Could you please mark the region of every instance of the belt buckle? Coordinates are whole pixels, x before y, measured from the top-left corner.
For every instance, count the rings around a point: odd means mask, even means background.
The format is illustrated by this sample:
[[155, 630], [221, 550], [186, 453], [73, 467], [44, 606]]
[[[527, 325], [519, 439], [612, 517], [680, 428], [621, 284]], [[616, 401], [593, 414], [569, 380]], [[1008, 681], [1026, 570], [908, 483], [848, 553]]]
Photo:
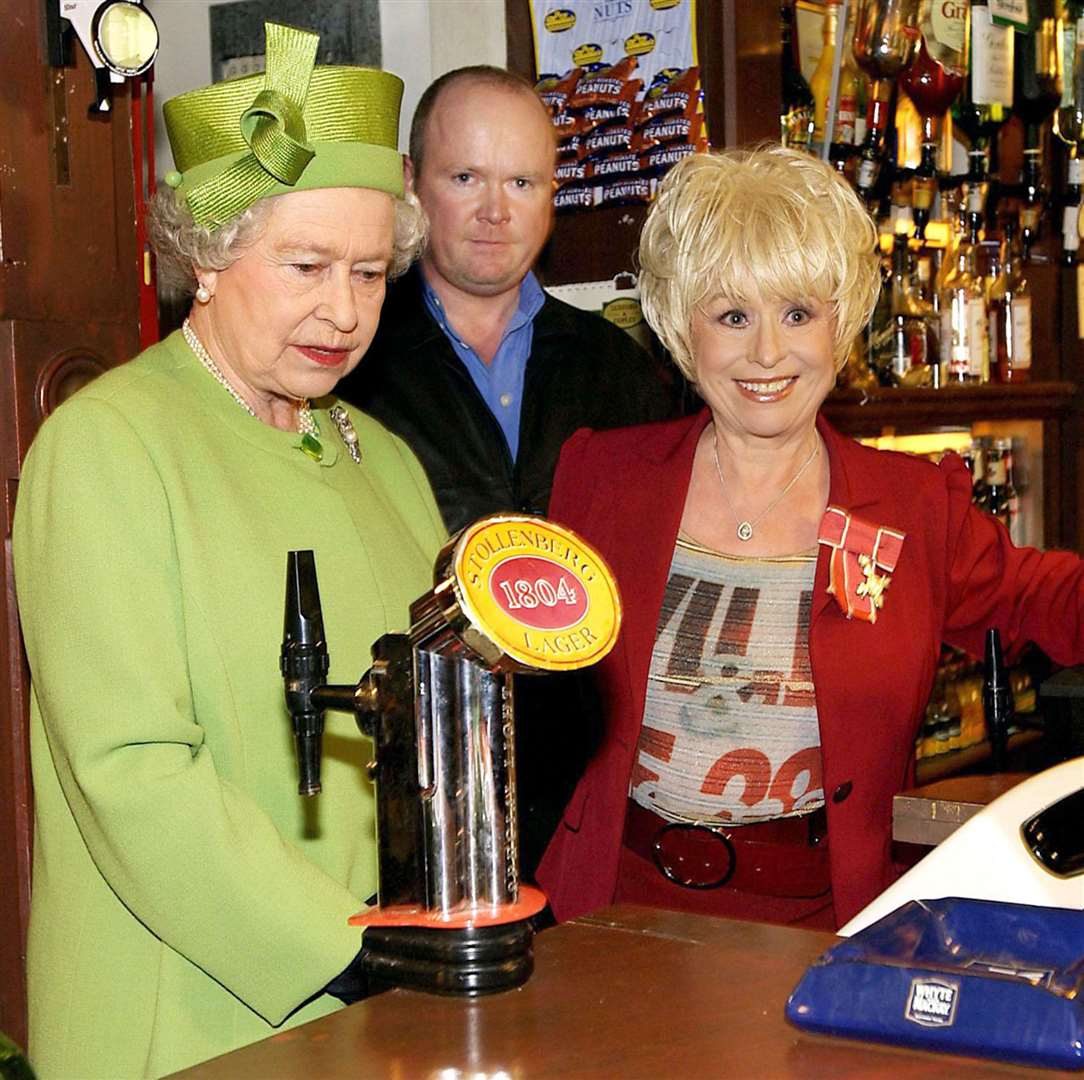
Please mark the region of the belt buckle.
[[[662, 827], [656, 834], [651, 847], [652, 858], [659, 871], [672, 883], [685, 888], [703, 890], [720, 888], [730, 881], [736, 870], [737, 857], [734, 846], [725, 834], [709, 827], [695, 823], [673, 822]], [[695, 840], [711, 838], [713, 845], [718, 844], [718, 852], [725, 855], [726, 860], [722, 870], [709, 880], [699, 881], [688, 874], [682, 875], [674, 868], [674, 864], [698, 859], [705, 869], [713, 869], [711, 860], [712, 848], [706, 845], [700, 857], [684, 855], [671, 846], [668, 854], [666, 841], [668, 837], [676, 841], [684, 835]]]

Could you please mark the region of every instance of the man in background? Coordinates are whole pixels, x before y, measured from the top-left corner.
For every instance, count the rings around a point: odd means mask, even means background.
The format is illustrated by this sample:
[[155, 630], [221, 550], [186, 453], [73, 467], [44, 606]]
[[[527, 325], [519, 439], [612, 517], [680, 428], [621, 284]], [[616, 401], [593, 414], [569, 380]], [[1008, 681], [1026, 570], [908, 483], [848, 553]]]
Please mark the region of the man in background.
[[560, 446], [579, 427], [607, 428], [665, 418], [676, 413], [674, 380], [626, 334], [601, 318], [546, 296], [531, 269], [551, 232], [555, 136], [549, 113], [526, 81], [500, 68], [468, 67], [441, 76], [425, 91], [414, 114], [407, 177], [432, 223], [428, 247], [419, 265], [389, 289], [377, 335], [363, 362], [337, 391], [405, 439], [423, 463], [450, 533], [494, 510], [545, 512]]
[[[466, 67], [441, 76], [423, 93], [412, 122], [407, 178], [431, 221], [429, 243], [421, 262], [389, 289], [377, 334], [363, 361], [337, 391], [406, 440], [426, 470], [449, 533], [497, 510], [545, 513], [561, 445], [578, 427], [609, 428], [665, 418], [677, 414], [676, 381], [627, 334], [596, 315], [580, 311], [545, 294], [531, 270], [551, 231], [556, 140], [549, 113], [528, 82], [500, 68]], [[522, 863], [531, 874], [583, 767], [595, 734], [583, 729], [585, 680], [517, 681], [517, 728]]]

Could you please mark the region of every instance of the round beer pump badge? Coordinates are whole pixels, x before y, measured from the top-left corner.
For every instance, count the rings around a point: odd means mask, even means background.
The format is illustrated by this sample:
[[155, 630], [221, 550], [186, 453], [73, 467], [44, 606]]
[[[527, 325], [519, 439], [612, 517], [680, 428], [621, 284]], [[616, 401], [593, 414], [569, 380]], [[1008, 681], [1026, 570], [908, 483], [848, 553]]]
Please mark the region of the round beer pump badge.
[[526, 516], [487, 517], [466, 530], [455, 547], [454, 570], [462, 607], [469, 619], [510, 658], [528, 667], [550, 670], [569, 670], [588, 666], [602, 659], [615, 644], [621, 621], [620, 599], [612, 573], [599, 555], [573, 532], [541, 518]]

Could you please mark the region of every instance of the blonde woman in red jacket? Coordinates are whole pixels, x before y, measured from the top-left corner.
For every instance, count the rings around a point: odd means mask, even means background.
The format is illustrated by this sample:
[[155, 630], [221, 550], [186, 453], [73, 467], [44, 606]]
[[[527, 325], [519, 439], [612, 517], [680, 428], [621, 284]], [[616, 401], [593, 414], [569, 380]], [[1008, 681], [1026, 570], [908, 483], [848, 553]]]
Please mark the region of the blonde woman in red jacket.
[[626, 609], [622, 638], [599, 670], [607, 734], [572, 797], [537, 875], [559, 921], [619, 901], [831, 929], [850, 918], [890, 883], [891, 800], [912, 777], [914, 736], [929, 693], [942, 640], [980, 654], [986, 627], [998, 626], [1007, 645], [1034, 639], [1059, 663], [1084, 662], [1084, 563], [1074, 555], [1015, 548], [1002, 524], [971, 506], [970, 473], [954, 454], [937, 466], [899, 454], [870, 450], [837, 433], [817, 414], [855, 337], [871, 313], [879, 288], [874, 226], [849, 187], [826, 165], [802, 153], [775, 148], [688, 157], [663, 182], [641, 239], [642, 293], [647, 318], [708, 406], [695, 418], [609, 432], [579, 431], [564, 447], [549, 512], [598, 545], [617, 575]]

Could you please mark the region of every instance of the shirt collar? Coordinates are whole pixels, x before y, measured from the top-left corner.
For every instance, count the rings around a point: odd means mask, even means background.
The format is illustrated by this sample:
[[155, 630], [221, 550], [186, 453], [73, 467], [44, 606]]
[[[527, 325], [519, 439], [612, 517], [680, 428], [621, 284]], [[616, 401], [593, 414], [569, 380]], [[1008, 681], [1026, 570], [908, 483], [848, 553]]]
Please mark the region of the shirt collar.
[[[520, 284], [517, 308], [505, 329], [504, 337], [533, 320], [545, 303], [546, 295], [533, 272], [529, 271]], [[445, 334], [459, 342], [462, 347], [466, 347], [449, 323], [443, 306], [437, 294], [430, 284], [423, 270], [419, 266], [418, 275], [426, 308]]]

